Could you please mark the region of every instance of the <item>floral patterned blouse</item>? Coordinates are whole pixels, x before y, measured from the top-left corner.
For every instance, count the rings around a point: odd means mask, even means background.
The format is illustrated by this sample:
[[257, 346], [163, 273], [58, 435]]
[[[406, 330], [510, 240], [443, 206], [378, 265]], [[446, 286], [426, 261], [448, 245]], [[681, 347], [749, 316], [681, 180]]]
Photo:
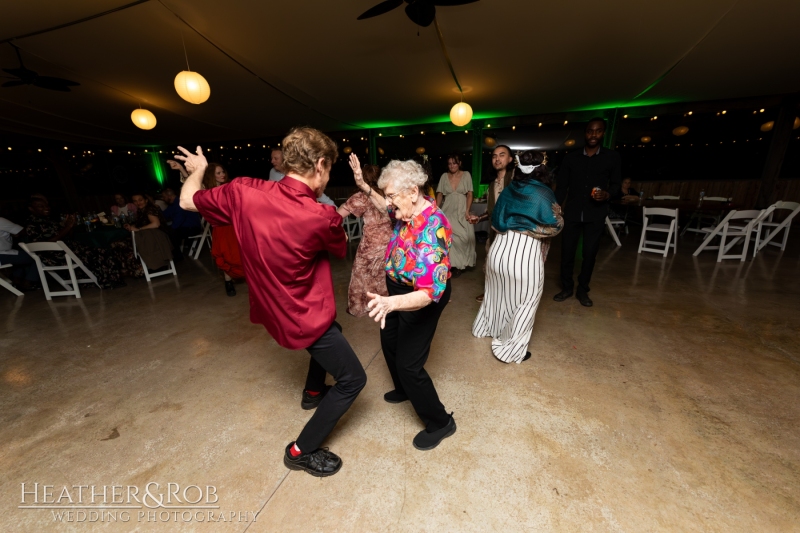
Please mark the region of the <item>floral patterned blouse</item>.
[[388, 276], [398, 283], [413, 286], [415, 290], [425, 291], [434, 302], [438, 302], [445, 290], [450, 273], [449, 249], [452, 241], [452, 231], [450, 225], [442, 211], [438, 208], [432, 198], [425, 198], [432, 204], [408, 223], [398, 220], [395, 225], [394, 231], [385, 255], [385, 270]]

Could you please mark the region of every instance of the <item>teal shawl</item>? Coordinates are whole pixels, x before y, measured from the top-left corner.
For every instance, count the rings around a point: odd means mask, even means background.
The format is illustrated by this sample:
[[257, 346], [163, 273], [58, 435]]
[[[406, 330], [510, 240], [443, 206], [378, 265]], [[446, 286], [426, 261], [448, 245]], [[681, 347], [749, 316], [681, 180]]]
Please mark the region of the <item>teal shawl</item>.
[[537, 238], [552, 237], [558, 234], [564, 225], [560, 207], [557, 202], [554, 194], [550, 187], [535, 179], [523, 182], [514, 180], [500, 195], [492, 213], [492, 227], [499, 233], [505, 233], [511, 231], [528, 234]]

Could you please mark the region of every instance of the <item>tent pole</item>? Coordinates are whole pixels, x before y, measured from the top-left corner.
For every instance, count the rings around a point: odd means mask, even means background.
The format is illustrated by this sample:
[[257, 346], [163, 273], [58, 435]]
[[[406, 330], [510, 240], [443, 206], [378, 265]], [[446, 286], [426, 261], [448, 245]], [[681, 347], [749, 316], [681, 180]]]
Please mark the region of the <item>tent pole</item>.
[[481, 177], [483, 166], [483, 160], [482, 143], [483, 145], [482, 133], [483, 125], [480, 123], [472, 122], [473, 131], [472, 168], [473, 190], [478, 193], [481, 182]]
[[775, 202], [776, 186], [787, 149], [791, 139], [794, 120], [797, 115], [797, 110], [800, 93], [784, 97], [775, 123], [767, 157], [762, 171], [761, 182], [758, 199], [756, 203], [756, 208], [765, 208]]
[[375, 165], [379, 164], [378, 163], [377, 137], [374, 129], [370, 129], [368, 132], [369, 150], [369, 160], [370, 164]]

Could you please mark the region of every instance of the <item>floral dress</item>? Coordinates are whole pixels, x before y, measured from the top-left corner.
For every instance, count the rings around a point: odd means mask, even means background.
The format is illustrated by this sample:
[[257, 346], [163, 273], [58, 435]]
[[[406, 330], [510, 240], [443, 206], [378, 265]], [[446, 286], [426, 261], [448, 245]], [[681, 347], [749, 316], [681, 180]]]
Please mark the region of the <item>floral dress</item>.
[[[123, 266], [123, 261], [120, 253], [113, 248], [102, 248], [83, 245], [65, 238], [64, 242], [70, 249], [96, 277], [101, 288], [109, 288], [112, 284], [121, 281]], [[62, 227], [59, 223], [47, 218], [31, 215], [28, 220], [26, 226], [27, 241], [32, 243], [39, 242], [48, 242], [60, 232]], [[38, 254], [43, 263], [48, 266], [66, 265], [65, 254], [61, 252], [42, 252]], [[86, 277], [82, 270], [77, 269], [75, 274], [79, 277]]]
[[432, 198], [425, 198], [432, 204], [409, 222], [397, 221], [393, 234], [385, 255], [385, 270], [388, 277], [400, 284], [412, 286], [416, 290], [425, 291], [434, 302], [439, 301], [446, 289], [447, 281], [450, 276], [450, 263], [449, 252], [452, 241], [452, 231], [448, 220]]
[[363, 233], [354, 262], [348, 294], [348, 313], [357, 317], [365, 316], [369, 314], [367, 292], [384, 296], [388, 296], [385, 278], [384, 263], [388, 244], [393, 233], [390, 217], [386, 211], [377, 209], [370, 199], [362, 192], [358, 192], [349, 198], [342, 206], [355, 216], [364, 218]]

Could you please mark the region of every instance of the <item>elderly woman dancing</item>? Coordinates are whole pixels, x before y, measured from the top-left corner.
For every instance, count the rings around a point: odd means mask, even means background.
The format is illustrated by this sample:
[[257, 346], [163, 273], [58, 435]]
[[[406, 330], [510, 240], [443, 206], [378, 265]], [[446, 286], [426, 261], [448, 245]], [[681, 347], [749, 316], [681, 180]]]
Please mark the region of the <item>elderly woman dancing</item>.
[[492, 336], [492, 350], [496, 358], [507, 363], [513, 362], [520, 363], [531, 356], [527, 349], [532, 332], [535, 314], [542, 295], [544, 279], [544, 265], [551, 238], [559, 233], [563, 225], [560, 208], [550, 187], [552, 176], [546, 165], [546, 154], [530, 150], [521, 153], [517, 158], [519, 172], [515, 172], [512, 183], [500, 194], [492, 214], [492, 227], [498, 234], [489, 250], [485, 296], [472, 330], [474, 337]]
[[409, 400], [426, 427], [413, 438], [413, 446], [419, 450], [432, 450], [445, 438], [456, 432], [456, 425], [451, 413], [447, 413], [424, 366], [429, 354], [432, 340], [441, 314], [449, 300], [451, 291], [449, 254], [452, 232], [447, 219], [431, 198], [423, 195], [421, 189], [427, 179], [427, 175], [419, 164], [413, 161], [391, 161], [384, 169], [378, 182], [385, 195], [385, 200], [364, 182], [357, 159], [350, 158], [357, 185], [376, 205], [391, 209], [395, 222], [393, 235], [385, 254], [386, 283], [389, 297], [370, 293], [370, 316], [381, 323], [381, 345], [395, 388], [383, 396], [388, 403], [398, 403]]

